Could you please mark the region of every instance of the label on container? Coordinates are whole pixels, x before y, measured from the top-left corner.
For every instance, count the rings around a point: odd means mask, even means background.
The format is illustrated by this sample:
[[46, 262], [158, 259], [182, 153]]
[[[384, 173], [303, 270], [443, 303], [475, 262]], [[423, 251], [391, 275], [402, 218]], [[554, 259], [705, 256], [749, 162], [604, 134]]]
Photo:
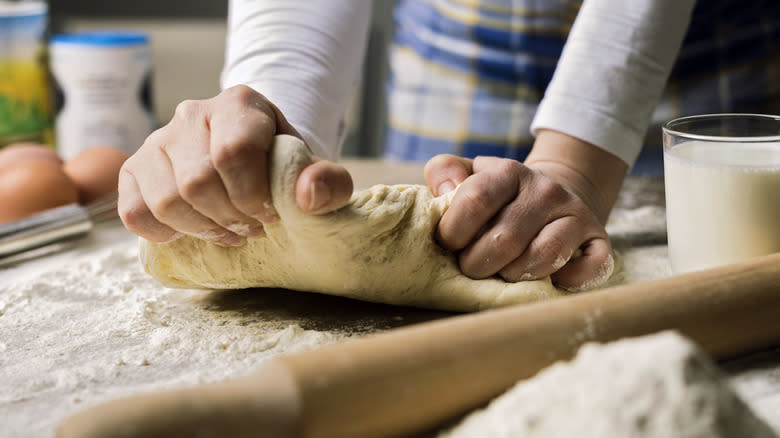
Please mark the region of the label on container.
[[47, 23], [47, 6], [41, 2], [28, 2], [20, 3], [0, 1], [0, 147], [16, 142], [29, 141], [44, 143], [51, 143], [51, 123], [52, 113], [46, 65], [46, 50], [44, 39]]
[[111, 32], [101, 31], [59, 35], [55, 36], [50, 43], [51, 69], [55, 80], [57, 149], [66, 161], [85, 149], [96, 146], [113, 146], [131, 155], [138, 149], [157, 124], [152, 113], [151, 90], [151, 52], [145, 34], [134, 32]]

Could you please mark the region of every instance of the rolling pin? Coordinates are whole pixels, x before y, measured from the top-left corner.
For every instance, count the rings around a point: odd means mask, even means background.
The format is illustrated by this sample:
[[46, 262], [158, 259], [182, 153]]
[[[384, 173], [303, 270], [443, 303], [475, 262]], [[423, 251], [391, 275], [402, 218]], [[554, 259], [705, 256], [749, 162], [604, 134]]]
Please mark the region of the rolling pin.
[[229, 381], [170, 392], [141, 395], [113, 401], [80, 412], [63, 423], [57, 432], [61, 438], [146, 437], [248, 437], [305, 438], [396, 437], [427, 430], [477, 407], [554, 362], [571, 358], [582, 344], [592, 341], [605, 342], [673, 328], [690, 338], [715, 358], [724, 358], [780, 344], [780, 253], [737, 264], [653, 281], [631, 284], [530, 304], [464, 315], [411, 326], [298, 354], [276, 357], [251, 375]]

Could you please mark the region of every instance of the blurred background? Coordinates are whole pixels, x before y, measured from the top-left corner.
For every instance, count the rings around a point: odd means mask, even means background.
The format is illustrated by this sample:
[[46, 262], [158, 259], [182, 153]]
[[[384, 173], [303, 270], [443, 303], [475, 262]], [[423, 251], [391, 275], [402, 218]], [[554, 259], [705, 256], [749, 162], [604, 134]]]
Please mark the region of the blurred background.
[[[209, 98], [219, 93], [219, 78], [224, 59], [228, 0], [137, 0], [130, 2], [120, 2], [97, 0], [49, 0], [50, 25], [52, 33], [112, 28], [141, 30], [149, 34], [153, 57], [153, 97], [157, 119], [163, 124], [170, 119], [177, 104], [182, 100]], [[372, 28], [363, 67], [363, 84], [354, 99], [349, 116], [350, 131], [344, 145], [343, 156], [375, 157], [381, 155], [384, 121], [384, 81], [387, 64], [386, 50], [391, 36], [393, 0], [372, 0], [374, 4]]]

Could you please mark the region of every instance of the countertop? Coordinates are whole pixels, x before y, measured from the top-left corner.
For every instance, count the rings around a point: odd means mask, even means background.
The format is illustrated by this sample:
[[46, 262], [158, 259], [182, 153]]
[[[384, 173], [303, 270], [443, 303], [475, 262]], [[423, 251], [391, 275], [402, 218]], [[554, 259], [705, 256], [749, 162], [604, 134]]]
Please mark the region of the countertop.
[[[137, 239], [125, 230], [117, 220], [98, 226], [91, 235], [67, 245], [61, 252], [0, 270], [0, 425], [0, 437], [49, 437], [62, 419], [86, 407], [111, 399], [141, 392], [179, 388], [247, 374], [273, 356], [305, 350], [350, 338], [452, 315], [445, 312], [374, 304], [323, 295], [272, 289], [252, 289], [233, 291], [177, 290], [162, 287], [144, 273], [137, 259]], [[622, 236], [633, 231], [663, 231], [663, 182], [656, 178], [628, 178], [609, 224], [620, 266], [610, 285], [670, 276], [665, 245], [636, 245]], [[777, 348], [721, 363], [734, 387], [752, 408], [780, 433], [780, 346]], [[345, 160], [359, 189], [378, 183], [424, 183], [421, 165], [367, 160]]]

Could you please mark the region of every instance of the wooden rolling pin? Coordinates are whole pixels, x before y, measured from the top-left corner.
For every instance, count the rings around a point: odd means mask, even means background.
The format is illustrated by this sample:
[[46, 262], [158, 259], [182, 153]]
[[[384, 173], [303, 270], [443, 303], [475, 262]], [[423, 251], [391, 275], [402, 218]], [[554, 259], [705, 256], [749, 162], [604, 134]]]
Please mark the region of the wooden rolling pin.
[[324, 437], [394, 437], [425, 430], [478, 406], [554, 362], [572, 357], [583, 343], [643, 335], [665, 329], [675, 329], [694, 340], [714, 357], [721, 358], [780, 344], [780, 253], [733, 265], [649, 282], [626, 285], [537, 303], [460, 316], [404, 328], [303, 353], [279, 357], [250, 376], [221, 383], [172, 392], [134, 396], [90, 408], [67, 420], [58, 431], [58, 437], [96, 438], [101, 437]]

